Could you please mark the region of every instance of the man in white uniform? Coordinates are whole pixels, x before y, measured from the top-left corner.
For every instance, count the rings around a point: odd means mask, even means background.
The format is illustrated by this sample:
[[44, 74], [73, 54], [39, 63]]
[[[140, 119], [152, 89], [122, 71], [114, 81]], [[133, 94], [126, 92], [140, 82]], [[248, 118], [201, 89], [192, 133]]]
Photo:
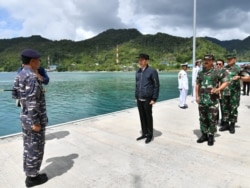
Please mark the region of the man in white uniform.
[[179, 102], [180, 100], [179, 106], [180, 108], [185, 109], [187, 108], [186, 101], [186, 99], [189, 87], [188, 89], [188, 80], [187, 71], [188, 65], [186, 62], [185, 64], [181, 64], [182, 68], [182, 69], [178, 74], [178, 87], [180, 91], [180, 95]]
[[192, 74], [192, 101], [190, 102], [195, 103], [196, 103], [196, 80], [198, 73], [200, 69], [202, 60], [200, 59], [198, 59], [197, 61], [196, 59], [195, 66], [193, 69]]

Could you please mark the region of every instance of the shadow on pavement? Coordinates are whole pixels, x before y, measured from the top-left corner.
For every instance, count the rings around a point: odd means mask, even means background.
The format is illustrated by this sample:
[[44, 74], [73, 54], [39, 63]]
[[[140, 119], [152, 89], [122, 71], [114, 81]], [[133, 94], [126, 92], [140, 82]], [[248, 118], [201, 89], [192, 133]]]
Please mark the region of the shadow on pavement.
[[51, 179], [57, 176], [60, 176], [68, 171], [73, 167], [74, 163], [74, 159], [78, 158], [79, 156], [79, 155], [74, 153], [67, 156], [55, 157], [47, 159], [46, 162], [50, 164], [44, 168], [41, 172], [42, 173], [46, 173], [48, 175], [49, 179]]
[[70, 134], [70, 132], [68, 131], [61, 131], [54, 133], [50, 133], [46, 135], [46, 141], [56, 139], [60, 139], [64, 138]]

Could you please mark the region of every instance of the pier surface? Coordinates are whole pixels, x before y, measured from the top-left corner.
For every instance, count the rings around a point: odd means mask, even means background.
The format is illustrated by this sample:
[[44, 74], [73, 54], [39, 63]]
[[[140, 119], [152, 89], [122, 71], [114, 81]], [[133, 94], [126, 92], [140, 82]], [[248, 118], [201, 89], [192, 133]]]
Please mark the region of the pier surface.
[[[241, 104], [238, 110], [239, 114], [235, 135], [227, 132], [216, 132], [214, 146], [208, 146], [206, 142], [201, 144], [195, 143], [200, 134], [199, 127], [198, 105], [190, 102], [192, 97], [187, 98], [189, 109], [179, 109], [178, 104], [178, 99], [169, 100], [156, 103], [153, 108], [154, 124], [154, 141], [146, 145], [144, 140], [135, 141], [140, 134], [140, 123], [137, 107], [113, 113], [54, 126], [47, 129], [46, 134], [46, 140], [45, 153], [41, 171], [47, 173], [49, 180], [44, 184], [36, 187], [47, 188], [151, 188], [157, 187], [162, 188], [194, 188], [198, 187], [207, 188], [246, 188], [250, 186], [250, 96], [241, 96]], [[22, 170], [22, 161], [23, 143], [21, 133], [14, 136], [5, 137], [0, 139], [0, 187], [7, 188], [20, 188], [24, 187], [25, 174]]]

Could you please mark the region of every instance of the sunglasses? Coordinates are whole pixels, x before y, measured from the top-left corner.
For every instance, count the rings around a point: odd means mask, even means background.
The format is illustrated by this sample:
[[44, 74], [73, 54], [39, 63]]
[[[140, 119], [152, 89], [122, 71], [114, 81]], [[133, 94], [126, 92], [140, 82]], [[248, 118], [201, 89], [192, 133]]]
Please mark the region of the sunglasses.
[[216, 65], [222, 66], [222, 63], [217, 63]]

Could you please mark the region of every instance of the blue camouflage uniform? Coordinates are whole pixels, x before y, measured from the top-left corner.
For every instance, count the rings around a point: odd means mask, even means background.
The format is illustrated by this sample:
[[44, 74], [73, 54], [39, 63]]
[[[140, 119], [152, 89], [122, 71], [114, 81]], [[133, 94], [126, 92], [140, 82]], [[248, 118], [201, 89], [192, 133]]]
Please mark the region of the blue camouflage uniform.
[[[44, 152], [45, 138], [45, 129], [48, 122], [46, 111], [46, 106], [44, 90], [41, 83], [38, 79], [34, 71], [28, 66], [24, 66], [23, 70], [17, 75], [14, 81], [14, 85], [12, 95], [13, 99], [20, 99], [21, 109], [20, 118], [22, 126], [24, 145], [24, 151], [23, 155], [24, 159], [23, 165], [26, 176], [34, 177], [38, 175], [41, 165], [43, 157]], [[42, 127], [40, 132], [36, 132], [32, 130], [32, 125], [38, 124]]]

